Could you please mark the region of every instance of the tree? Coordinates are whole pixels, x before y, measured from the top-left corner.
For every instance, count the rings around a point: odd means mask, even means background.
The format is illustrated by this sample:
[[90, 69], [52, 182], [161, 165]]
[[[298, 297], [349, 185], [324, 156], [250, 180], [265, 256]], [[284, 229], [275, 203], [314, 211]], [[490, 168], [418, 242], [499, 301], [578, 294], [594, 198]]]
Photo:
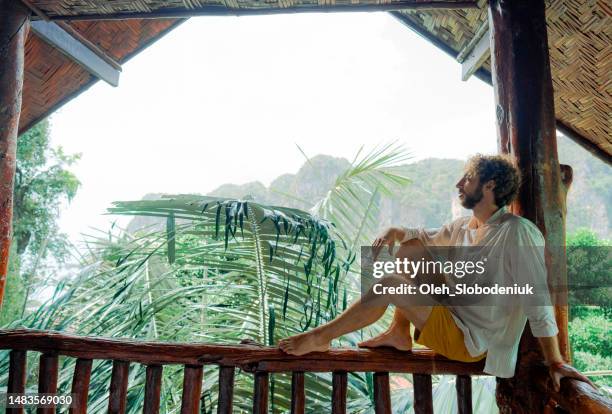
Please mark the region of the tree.
[[[23, 314], [28, 298], [35, 286], [41, 280], [46, 259], [53, 259], [62, 264], [68, 254], [68, 242], [66, 236], [59, 231], [57, 221], [59, 217], [61, 204], [65, 201], [71, 201], [75, 195], [81, 182], [68, 169], [80, 158], [79, 154], [68, 155], [59, 147], [54, 149], [50, 147], [49, 121], [44, 120], [20, 136], [17, 142], [17, 154], [14, 193], [13, 234], [13, 245], [10, 268], [14, 271], [9, 276], [10, 280], [6, 295], [7, 303], [3, 308], [0, 323], [6, 323], [9, 318]], [[15, 307], [20, 307], [19, 312], [15, 313]], [[19, 301], [19, 306], [14, 302]]]
[[591, 305], [600, 306], [604, 313], [608, 316], [612, 315], [612, 288], [611, 284], [612, 264], [612, 258], [610, 254], [610, 242], [604, 239], [600, 239], [594, 232], [587, 229], [581, 229], [567, 237], [567, 259], [568, 279], [570, 287], [569, 296], [570, 303], [575, 311], [575, 315], [580, 314], [582, 305]]
[[576, 367], [582, 371], [599, 371], [602, 376], [595, 375], [591, 379], [601, 385], [612, 386], [612, 379], [609, 375], [612, 368], [611, 348], [609, 338], [612, 310], [611, 298], [612, 294], [611, 278], [612, 272], [612, 258], [610, 254], [610, 241], [598, 237], [593, 231], [586, 229], [581, 229], [567, 237], [567, 254], [570, 308], [569, 335], [573, 353], [573, 361]]

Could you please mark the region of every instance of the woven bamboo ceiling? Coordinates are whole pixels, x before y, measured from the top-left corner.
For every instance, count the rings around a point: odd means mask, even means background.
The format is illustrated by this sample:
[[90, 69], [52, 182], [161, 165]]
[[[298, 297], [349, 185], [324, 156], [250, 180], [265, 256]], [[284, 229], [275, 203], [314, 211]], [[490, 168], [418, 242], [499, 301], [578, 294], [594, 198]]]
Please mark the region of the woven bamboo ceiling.
[[[468, 45], [487, 19], [486, 0], [455, 1], [455, 8], [435, 8], [442, 1], [447, 7], [451, 0], [223, 0], [29, 0], [24, 2], [35, 12], [34, 19], [42, 17], [53, 21], [60, 20], [118, 62], [122, 63], [182, 22], [184, 17], [195, 15], [223, 15], [260, 14], [313, 11], [380, 10], [400, 10], [391, 12], [405, 24], [454, 57]], [[592, 152], [609, 159], [612, 155], [612, 11], [607, 0], [552, 0], [547, 2], [547, 18], [551, 65], [554, 88], [557, 125]], [[34, 35], [29, 35], [26, 47], [26, 71], [20, 131], [24, 131], [95, 82], [97, 78]], [[490, 60], [487, 59], [477, 75], [484, 79], [490, 78]], [[418, 8], [401, 9], [409, 4]]]

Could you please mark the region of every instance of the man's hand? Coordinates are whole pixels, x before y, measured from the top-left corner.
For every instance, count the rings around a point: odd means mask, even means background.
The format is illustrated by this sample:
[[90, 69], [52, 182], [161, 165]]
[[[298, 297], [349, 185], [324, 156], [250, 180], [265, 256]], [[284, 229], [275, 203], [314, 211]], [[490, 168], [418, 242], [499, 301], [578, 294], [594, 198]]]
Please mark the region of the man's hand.
[[554, 390], [559, 392], [561, 379], [565, 377], [572, 378], [585, 382], [589, 384], [596, 389], [595, 385], [591, 381], [572, 366], [564, 362], [560, 352], [557, 336], [553, 336], [549, 337], [541, 337], [537, 338], [542, 350], [545, 361], [549, 368], [549, 373], [553, 381]]
[[373, 260], [376, 260], [384, 246], [387, 245], [389, 246], [389, 254], [392, 255], [393, 253], [393, 248], [397, 239], [399, 229], [391, 227], [374, 240], [372, 245], [373, 251]]
[[560, 391], [560, 383], [561, 379], [565, 377], [569, 378], [573, 378], [590, 384], [593, 388], [597, 388], [589, 379], [569, 364], [560, 363], [556, 363], [549, 366], [549, 373], [553, 381], [553, 385], [556, 392]]

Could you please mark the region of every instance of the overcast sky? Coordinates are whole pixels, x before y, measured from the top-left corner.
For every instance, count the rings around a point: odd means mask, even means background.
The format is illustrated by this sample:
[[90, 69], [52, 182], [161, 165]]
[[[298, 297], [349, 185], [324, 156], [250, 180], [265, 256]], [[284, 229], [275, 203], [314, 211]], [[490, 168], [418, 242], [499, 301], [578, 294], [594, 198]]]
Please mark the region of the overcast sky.
[[305, 160], [296, 143], [310, 156], [322, 154], [351, 158], [362, 144], [368, 147], [399, 139], [417, 159], [431, 157], [464, 158], [476, 152], [496, 152], [492, 88], [477, 79], [461, 82], [459, 64], [386, 13], [332, 13], [242, 17], [210, 17], [192, 18], [124, 65], [119, 87], [114, 88], [100, 81], [51, 117], [53, 145], [61, 145], [68, 153], [81, 152], [82, 158], [74, 171], [83, 184], [77, 196], [62, 214], [61, 227], [75, 241], [92, 226], [105, 229], [112, 218], [101, 215], [113, 200], [135, 200], [150, 192], [181, 193], [205, 193], [224, 183], [242, 183], [258, 180], [266, 185], [281, 173], [295, 173]]

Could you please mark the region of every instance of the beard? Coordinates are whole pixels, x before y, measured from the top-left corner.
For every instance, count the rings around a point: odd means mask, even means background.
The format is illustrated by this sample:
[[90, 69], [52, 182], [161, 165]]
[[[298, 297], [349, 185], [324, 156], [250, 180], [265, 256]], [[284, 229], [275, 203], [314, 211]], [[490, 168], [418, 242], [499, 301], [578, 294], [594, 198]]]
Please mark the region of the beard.
[[459, 201], [463, 207], [467, 209], [473, 209], [478, 202], [480, 202], [483, 197], [482, 184], [471, 194], [464, 192], [463, 195], [463, 199]]

